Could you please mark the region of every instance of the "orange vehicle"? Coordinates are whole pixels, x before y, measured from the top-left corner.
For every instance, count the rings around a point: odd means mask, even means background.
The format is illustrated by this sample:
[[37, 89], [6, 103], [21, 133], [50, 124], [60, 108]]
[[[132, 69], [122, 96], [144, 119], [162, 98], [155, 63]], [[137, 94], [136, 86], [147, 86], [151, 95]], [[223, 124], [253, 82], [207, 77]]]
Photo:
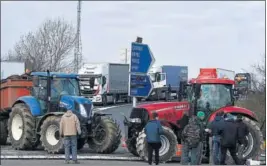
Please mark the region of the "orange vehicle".
[[[152, 112], [157, 112], [158, 114], [164, 129], [164, 135], [161, 136], [161, 141], [162, 145], [159, 152], [161, 161], [166, 162], [176, 156], [177, 152], [177, 144], [181, 142], [181, 132], [183, 128], [181, 127], [182, 121], [188, 114], [189, 116], [196, 115], [197, 111], [201, 111], [205, 112], [206, 118], [206, 124], [213, 120], [217, 112], [231, 113], [234, 117], [239, 114], [243, 115], [244, 123], [249, 127], [249, 135], [246, 137], [247, 143], [246, 147], [243, 152], [243, 157], [249, 158], [255, 157], [259, 154], [263, 136], [257, 123], [257, 118], [255, 114], [248, 109], [234, 106], [235, 99], [234, 98], [234, 91], [233, 86], [235, 82], [233, 79], [229, 79], [226, 74], [218, 73], [217, 68], [202, 68], [197, 78], [190, 80], [188, 85], [180, 86], [180, 94], [186, 94], [186, 99], [182, 101], [172, 102], [164, 102], [145, 104], [132, 109], [130, 116], [130, 119], [125, 118], [125, 125], [129, 128], [126, 130], [127, 136], [126, 142], [129, 151], [133, 154], [147, 160], [147, 154], [145, 138], [144, 127], [149, 119], [151, 119]], [[204, 143], [203, 154], [203, 161], [209, 162], [209, 150], [208, 135], [203, 143]], [[232, 75], [234, 77], [233, 73], [228, 72], [228, 75]]]

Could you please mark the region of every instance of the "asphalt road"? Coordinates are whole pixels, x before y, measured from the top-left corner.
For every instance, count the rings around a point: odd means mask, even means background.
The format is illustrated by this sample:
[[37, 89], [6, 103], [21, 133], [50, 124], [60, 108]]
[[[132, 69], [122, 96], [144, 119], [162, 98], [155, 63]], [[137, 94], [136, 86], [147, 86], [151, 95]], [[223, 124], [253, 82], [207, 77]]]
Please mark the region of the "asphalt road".
[[[98, 107], [99, 110], [97, 111], [100, 112], [110, 114], [116, 120], [119, 125], [122, 132], [122, 137], [126, 136], [125, 135], [125, 128], [123, 123], [124, 117], [121, 115], [122, 113], [128, 117], [129, 117], [132, 108], [132, 104], [123, 104], [121, 105], [114, 105], [116, 106], [111, 105], [106, 107]], [[25, 151], [15, 150], [10, 146], [1, 146], [1, 155], [10, 155], [8, 156], [17, 155], [21, 156], [28, 155], [48, 155], [47, 152], [43, 151], [42, 149], [38, 149], [33, 151]], [[127, 149], [124, 147], [120, 146], [113, 154], [109, 154], [109, 156], [129, 157], [134, 157], [132, 154], [128, 153]], [[89, 154], [93, 155], [94, 156], [105, 156], [107, 155], [97, 154], [96, 154], [90, 151], [87, 144], [82, 150], [79, 151], [79, 155], [83, 155], [85, 156]], [[148, 103], [146, 102], [142, 102], [141, 104]]]
[[[68, 164], [64, 164], [64, 161], [62, 160], [2, 160], [1, 163], [3, 165], [11, 165], [16, 166], [14, 165], [25, 166], [48, 166], [46, 165], [53, 166], [64, 166]], [[106, 161], [94, 160], [80, 160], [80, 164], [78, 165], [89, 166], [127, 166], [136, 166], [149, 165], [145, 162], [138, 162], [120, 161], [110, 161], [104, 160]], [[176, 166], [181, 164], [175, 163], [164, 163], [166, 164], [161, 164], [159, 165]]]

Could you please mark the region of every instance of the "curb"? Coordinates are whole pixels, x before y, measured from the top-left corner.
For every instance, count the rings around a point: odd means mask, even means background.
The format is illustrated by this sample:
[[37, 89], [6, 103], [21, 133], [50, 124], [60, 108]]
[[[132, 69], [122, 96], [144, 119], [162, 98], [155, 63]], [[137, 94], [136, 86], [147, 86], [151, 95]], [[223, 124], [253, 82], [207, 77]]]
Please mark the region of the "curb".
[[[109, 160], [126, 161], [142, 161], [142, 159], [137, 157], [128, 157], [110, 156], [78, 156], [76, 157], [80, 160]], [[36, 155], [21, 155], [23, 156], [15, 155], [1, 155], [1, 160], [5, 160], [20, 159], [65, 159], [65, 156], [63, 155], [54, 156]]]

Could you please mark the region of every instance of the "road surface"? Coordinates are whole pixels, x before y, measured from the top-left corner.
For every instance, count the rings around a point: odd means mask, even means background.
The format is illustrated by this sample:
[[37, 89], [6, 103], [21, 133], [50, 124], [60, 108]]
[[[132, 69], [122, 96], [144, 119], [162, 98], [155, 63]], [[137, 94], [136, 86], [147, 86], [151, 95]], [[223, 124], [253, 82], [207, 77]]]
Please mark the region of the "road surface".
[[[2, 160], [1, 163], [3, 165], [9, 165], [18, 166], [16, 165], [23, 166], [48, 166], [46, 165], [53, 166], [64, 166], [67, 164], [64, 164], [64, 160]], [[104, 160], [106, 161], [92, 160], [80, 160], [80, 164], [78, 165], [87, 166], [127, 166], [145, 166], [149, 165], [145, 162], [138, 162], [120, 161], [110, 161]], [[166, 163], [164, 164], [159, 164], [161, 165], [172, 166], [176, 166], [181, 164], [175, 163]]]

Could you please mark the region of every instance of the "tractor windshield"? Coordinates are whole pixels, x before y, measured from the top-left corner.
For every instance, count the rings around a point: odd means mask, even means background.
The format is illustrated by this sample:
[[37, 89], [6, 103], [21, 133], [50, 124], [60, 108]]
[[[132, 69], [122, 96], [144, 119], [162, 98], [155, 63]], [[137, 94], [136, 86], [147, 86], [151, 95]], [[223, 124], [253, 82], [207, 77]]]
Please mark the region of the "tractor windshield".
[[208, 104], [210, 105], [210, 109], [213, 111], [214, 111], [222, 107], [229, 105], [233, 104], [232, 103], [233, 98], [232, 97], [232, 85], [220, 84], [202, 84], [201, 86], [200, 97], [198, 100], [197, 104], [199, 109], [206, 109]]
[[79, 96], [79, 87], [78, 80], [73, 78], [72, 79], [68, 78], [55, 78], [51, 80], [51, 97], [54, 98], [58, 98], [61, 96], [59, 95], [64, 95]]

